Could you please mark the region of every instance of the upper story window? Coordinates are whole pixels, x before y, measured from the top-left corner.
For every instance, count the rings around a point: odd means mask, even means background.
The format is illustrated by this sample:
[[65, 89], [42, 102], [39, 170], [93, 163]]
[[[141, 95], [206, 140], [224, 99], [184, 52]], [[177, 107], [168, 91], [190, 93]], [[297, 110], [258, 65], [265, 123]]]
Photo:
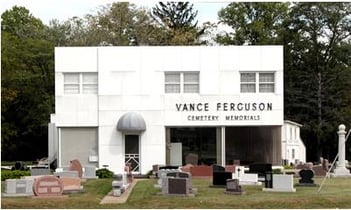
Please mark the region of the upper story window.
[[165, 93], [199, 93], [199, 72], [165, 72]]
[[264, 93], [274, 93], [275, 91], [275, 74], [271, 72], [264, 73], [262, 72], [244, 72], [240, 74], [240, 89], [241, 93], [257, 93], [255, 92]]
[[97, 94], [98, 84], [97, 73], [92, 73], [89, 72], [85, 73], [64, 73], [64, 93], [67, 94]]

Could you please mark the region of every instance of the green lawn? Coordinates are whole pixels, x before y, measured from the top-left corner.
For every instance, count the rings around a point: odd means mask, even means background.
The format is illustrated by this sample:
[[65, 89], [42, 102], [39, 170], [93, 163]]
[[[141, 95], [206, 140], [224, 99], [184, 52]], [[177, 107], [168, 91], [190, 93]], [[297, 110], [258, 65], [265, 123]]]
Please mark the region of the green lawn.
[[[71, 208], [78, 209], [132, 208], [136, 209], [145, 208], [203, 208], [203, 209], [232, 208], [291, 208], [351, 208], [351, 179], [336, 178], [332, 179], [327, 179], [320, 193], [318, 193], [318, 187], [296, 187], [296, 193], [262, 192], [262, 186], [243, 186], [246, 193], [245, 195], [230, 195], [224, 193], [225, 189], [221, 188], [208, 188], [211, 183], [211, 179], [193, 179], [193, 187], [197, 188], [198, 192], [195, 197], [164, 196], [159, 194], [160, 190], [154, 187], [157, 181], [154, 179], [139, 181], [133, 189], [127, 202], [123, 204], [99, 204], [101, 200], [111, 189], [111, 179], [90, 180], [84, 183], [85, 193], [77, 194], [72, 194], [65, 198], [53, 198], [49, 199], [37, 198], [1, 198], [1, 208], [31, 209], [44, 208], [63, 208], [67, 209]], [[314, 178], [315, 182], [320, 185], [322, 178]]]

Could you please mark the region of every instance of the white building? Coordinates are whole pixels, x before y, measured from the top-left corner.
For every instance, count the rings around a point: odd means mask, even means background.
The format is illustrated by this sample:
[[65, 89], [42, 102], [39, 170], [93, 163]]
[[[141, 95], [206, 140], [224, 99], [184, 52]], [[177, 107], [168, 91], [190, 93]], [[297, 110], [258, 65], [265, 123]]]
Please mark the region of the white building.
[[188, 153], [197, 154], [200, 164], [230, 164], [237, 159], [244, 163], [263, 162], [281, 165], [281, 130], [283, 123], [283, 46], [217, 46], [213, 47], [203, 46], [166, 46], [164, 47], [59, 47], [55, 49], [55, 114], [51, 114], [51, 122], [49, 128], [49, 158], [58, 160], [58, 167], [68, 166], [71, 159], [79, 159], [83, 165], [94, 165], [100, 168], [104, 166], [117, 173], [122, 171], [126, 162], [132, 163], [134, 172], [144, 174], [151, 170], [153, 164], [167, 164], [180, 165], [185, 164], [185, 157]]
[[302, 125], [285, 119], [284, 124], [282, 130], [282, 159], [286, 161], [286, 164], [295, 164], [300, 162], [305, 163], [306, 161], [306, 148], [300, 136], [300, 127], [302, 127]]

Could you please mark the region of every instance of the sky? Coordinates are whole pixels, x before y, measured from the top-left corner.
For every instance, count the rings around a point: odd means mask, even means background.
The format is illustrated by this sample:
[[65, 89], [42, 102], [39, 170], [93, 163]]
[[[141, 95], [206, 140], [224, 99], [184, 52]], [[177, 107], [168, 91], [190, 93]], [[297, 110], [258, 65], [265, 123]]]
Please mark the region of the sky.
[[[60, 21], [64, 21], [70, 18], [75, 16], [83, 18], [87, 14], [94, 14], [98, 10], [100, 6], [106, 5], [109, 3], [116, 2], [116, 0], [0, 0], [0, 12], [1, 14], [5, 11], [12, 8], [14, 5], [27, 7], [26, 8], [30, 11], [33, 16], [38, 18], [42, 20], [44, 24], [48, 25], [50, 20], [54, 19], [58, 19]], [[217, 18], [218, 16], [217, 14], [220, 9], [225, 7], [230, 2], [227, 0], [200, 0], [198, 1], [191, 1], [194, 5], [194, 9], [198, 10], [197, 18], [200, 24], [207, 21], [214, 23], [218, 22]], [[151, 9], [159, 1], [149, 0], [133, 0], [128, 2], [136, 4], [138, 6], [143, 6]]]

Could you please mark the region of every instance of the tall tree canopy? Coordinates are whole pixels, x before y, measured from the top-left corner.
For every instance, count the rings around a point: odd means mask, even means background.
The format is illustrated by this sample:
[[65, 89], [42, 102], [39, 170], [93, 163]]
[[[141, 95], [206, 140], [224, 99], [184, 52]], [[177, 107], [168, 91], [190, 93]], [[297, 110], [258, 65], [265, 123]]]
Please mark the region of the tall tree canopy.
[[23, 160], [40, 158], [47, 155], [47, 124], [53, 108], [53, 97], [54, 93], [53, 80], [53, 44], [44, 40], [45, 34], [45, 27], [40, 20], [32, 16], [28, 10], [23, 7], [14, 7], [2, 13], [1, 38], [1, 70], [1, 97], [2, 101], [1, 106], [1, 123], [2, 127], [1, 132], [2, 159], [9, 160]]
[[58, 45], [75, 46], [126, 46], [149, 45], [161, 45], [163, 34], [165, 34], [163, 30], [156, 26], [155, 22], [151, 17], [146, 9], [138, 7], [134, 4], [126, 2], [117, 2], [100, 7], [96, 15], [89, 14], [82, 18], [74, 17], [62, 23], [56, 20], [50, 22], [49, 30], [52, 35], [51, 37]]
[[[294, 6], [291, 11], [291, 23], [289, 27], [294, 29], [297, 39], [291, 40], [291, 52], [290, 56], [295, 58], [291, 65], [287, 66], [289, 80], [286, 84], [286, 89], [290, 91], [286, 95], [286, 115], [297, 118], [300, 122], [305, 122], [304, 134], [309, 148], [310, 154], [315, 154], [315, 158], [322, 156], [328, 156], [331, 151], [335, 150], [337, 144], [335, 132], [340, 123], [351, 125], [350, 105], [351, 103], [351, 92], [349, 87], [351, 87], [351, 69], [350, 50], [351, 12], [350, 3], [299, 3]], [[334, 140], [335, 146], [331, 147], [329, 142]]]
[[351, 84], [350, 36], [351, 16], [350, 3], [296, 3], [292, 4], [286, 3], [232, 3], [219, 12], [220, 21], [230, 26], [234, 29], [232, 33], [221, 34], [217, 35], [217, 41], [222, 44], [277, 44], [284, 45], [284, 90], [285, 118], [303, 123], [302, 137], [306, 144], [308, 160], [316, 160], [321, 156], [332, 158], [337, 150], [336, 130], [340, 122], [351, 126], [351, 94], [350, 90]]
[[162, 38], [163, 43], [160, 44], [165, 45], [192, 45], [201, 44], [200, 36], [203, 35], [207, 27], [205, 24], [202, 28], [197, 27], [198, 20], [196, 22], [197, 11], [194, 12], [193, 5], [188, 2], [159, 2], [152, 10], [152, 16], [157, 22], [159, 26], [165, 33]]
[[271, 44], [277, 44], [282, 35], [282, 31], [286, 25], [289, 3], [264, 3], [252, 2], [250, 3], [231, 3], [225, 8], [219, 11], [219, 21], [226, 24], [232, 28], [233, 32], [218, 35], [216, 40], [220, 43], [225, 44], [241, 45], [246, 44], [254, 45]]

